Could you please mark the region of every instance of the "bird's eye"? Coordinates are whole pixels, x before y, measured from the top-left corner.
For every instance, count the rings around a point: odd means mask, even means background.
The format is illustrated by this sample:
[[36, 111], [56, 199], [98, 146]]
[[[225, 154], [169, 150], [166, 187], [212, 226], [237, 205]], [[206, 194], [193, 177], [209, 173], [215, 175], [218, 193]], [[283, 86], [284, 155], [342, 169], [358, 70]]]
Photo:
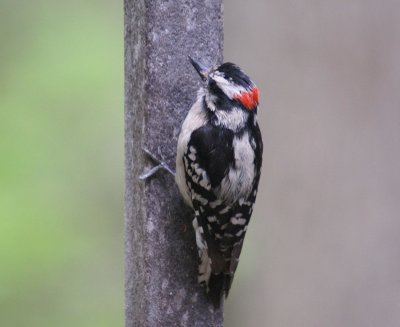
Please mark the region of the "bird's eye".
[[214, 89], [216, 86], [216, 82], [215, 80], [211, 78], [210, 80], [209, 78], [209, 82], [208, 85], [210, 89]]

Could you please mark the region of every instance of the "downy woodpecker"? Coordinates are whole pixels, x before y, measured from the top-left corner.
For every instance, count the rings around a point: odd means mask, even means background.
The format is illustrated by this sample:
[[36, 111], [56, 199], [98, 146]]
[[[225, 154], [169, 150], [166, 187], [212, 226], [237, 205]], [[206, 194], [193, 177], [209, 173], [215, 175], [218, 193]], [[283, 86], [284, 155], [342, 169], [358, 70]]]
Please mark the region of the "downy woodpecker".
[[198, 282], [206, 287], [207, 292], [215, 306], [219, 307], [224, 295], [227, 296], [235, 273], [247, 228], [253, 209], [261, 172], [263, 144], [257, 120], [257, 114], [259, 98], [258, 89], [251, 79], [235, 64], [225, 63], [216, 68], [209, 69], [202, 64], [189, 57], [192, 64], [200, 76], [204, 83], [198, 92], [197, 99], [191, 108], [183, 123], [177, 145], [176, 172], [176, 182], [186, 203], [193, 208], [195, 216], [193, 221], [199, 258]]

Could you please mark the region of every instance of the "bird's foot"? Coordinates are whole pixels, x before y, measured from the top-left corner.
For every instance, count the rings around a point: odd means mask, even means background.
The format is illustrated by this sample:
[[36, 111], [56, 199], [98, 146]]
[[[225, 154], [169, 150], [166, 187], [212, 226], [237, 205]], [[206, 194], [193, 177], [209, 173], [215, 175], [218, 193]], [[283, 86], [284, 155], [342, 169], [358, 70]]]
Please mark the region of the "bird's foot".
[[[175, 172], [169, 167], [165, 161], [160, 160], [151, 152], [146, 148], [142, 146], [142, 149], [153, 161], [157, 163], [157, 165], [146, 172], [140, 175], [139, 178], [140, 180], [144, 180], [152, 176], [158, 172], [160, 170], [164, 170], [166, 171], [175, 177]], [[161, 157], [160, 153], [160, 150], [158, 147], [158, 153]]]

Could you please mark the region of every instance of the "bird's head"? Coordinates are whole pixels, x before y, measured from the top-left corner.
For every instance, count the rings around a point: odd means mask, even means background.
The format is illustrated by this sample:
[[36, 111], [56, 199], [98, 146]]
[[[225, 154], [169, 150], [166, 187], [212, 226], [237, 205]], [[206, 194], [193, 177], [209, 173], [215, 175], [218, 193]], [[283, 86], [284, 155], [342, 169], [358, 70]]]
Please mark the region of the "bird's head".
[[229, 110], [232, 108], [239, 108], [247, 112], [256, 114], [259, 101], [259, 94], [258, 89], [252, 80], [235, 64], [228, 62], [223, 64], [216, 68], [209, 68], [197, 61], [189, 57], [189, 60], [196, 70], [205, 84], [204, 88], [205, 98], [209, 109], [213, 111], [220, 110]]

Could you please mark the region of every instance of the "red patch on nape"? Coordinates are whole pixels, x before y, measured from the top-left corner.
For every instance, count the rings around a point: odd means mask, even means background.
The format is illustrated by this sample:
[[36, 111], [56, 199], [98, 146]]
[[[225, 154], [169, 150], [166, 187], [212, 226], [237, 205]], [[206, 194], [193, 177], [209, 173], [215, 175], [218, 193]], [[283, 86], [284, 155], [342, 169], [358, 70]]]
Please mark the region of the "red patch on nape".
[[242, 92], [237, 95], [236, 95], [232, 98], [241, 102], [245, 108], [251, 110], [255, 109], [258, 105], [259, 101], [259, 94], [258, 89], [255, 85], [252, 89], [246, 92]]

